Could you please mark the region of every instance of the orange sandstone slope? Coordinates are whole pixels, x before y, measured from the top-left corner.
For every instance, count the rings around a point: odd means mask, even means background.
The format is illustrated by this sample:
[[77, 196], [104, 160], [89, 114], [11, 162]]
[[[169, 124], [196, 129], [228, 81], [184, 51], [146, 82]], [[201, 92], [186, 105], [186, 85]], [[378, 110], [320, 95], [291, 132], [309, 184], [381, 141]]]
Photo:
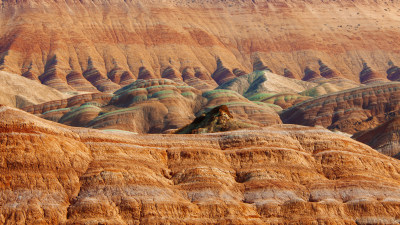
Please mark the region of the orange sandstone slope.
[[286, 0], [244, 0], [238, 1], [204, 0], [151, 0], [147, 1], [131, 0], [80, 0], [25, 0], [21, 1], [1, 0], [0, 27], [0, 69], [19, 74], [63, 91], [78, 90], [96, 90], [111, 92], [128, 82], [137, 78], [159, 78], [164, 75], [171, 76], [170, 71], [176, 70], [181, 73], [188, 68], [208, 72], [204, 76], [209, 77], [212, 73], [217, 82], [251, 71], [256, 60], [262, 60], [264, 67], [283, 75], [285, 70], [303, 77], [305, 67], [317, 72], [321, 61], [338, 75], [357, 81], [363, 68], [362, 62], [367, 63], [376, 73], [385, 75], [389, 68], [388, 63], [400, 64], [400, 43], [396, 40], [400, 34], [398, 21], [400, 17], [399, 0], [388, 1], [378, 0], [333, 1], [305, 0], [294, 1]]
[[198, 135], [136, 135], [129, 132], [105, 131], [69, 127], [39, 118], [25, 112], [0, 105], [0, 224], [188, 224], [281, 224], [285, 223], [308, 224], [312, 223], [337, 224], [393, 224], [400, 219], [400, 162], [349, 138], [321, 128], [304, 127], [296, 125], [275, 125], [265, 129], [257, 129]]

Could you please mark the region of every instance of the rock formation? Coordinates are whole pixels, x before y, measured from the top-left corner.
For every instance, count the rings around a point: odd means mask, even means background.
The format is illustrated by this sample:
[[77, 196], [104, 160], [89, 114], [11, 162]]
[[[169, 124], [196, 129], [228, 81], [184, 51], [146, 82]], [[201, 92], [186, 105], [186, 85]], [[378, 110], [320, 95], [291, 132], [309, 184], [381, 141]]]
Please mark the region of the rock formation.
[[386, 155], [391, 156], [395, 158], [400, 159], [400, 117], [396, 117], [372, 129], [354, 134], [352, 138], [356, 140], [364, 143], [370, 146], [380, 152]]
[[189, 134], [208, 133], [228, 131], [237, 130], [237, 129], [255, 127], [249, 124], [243, 123], [234, 119], [232, 114], [229, 111], [228, 107], [225, 105], [221, 105], [214, 108], [205, 114], [203, 114], [198, 117], [191, 123], [175, 131], [176, 134]]
[[6, 224], [162, 224], [216, 224], [289, 224], [331, 223], [348, 224], [395, 224], [400, 218], [400, 161], [381, 154], [365, 145], [322, 128], [313, 128], [294, 125], [276, 125], [263, 129], [233, 131], [213, 134], [189, 135], [139, 135], [128, 132], [91, 130], [83, 128], [74, 128], [47, 121], [18, 110], [0, 106], [0, 169], [0, 222]]
[[356, 132], [372, 128], [390, 119], [390, 114], [397, 114], [400, 110], [400, 83], [396, 82], [390, 83], [380, 83], [373, 85], [365, 86], [325, 95], [307, 100], [285, 110], [280, 114], [281, 118], [284, 123], [298, 124], [312, 126], [319, 125], [331, 129], [335, 129], [352, 134]]

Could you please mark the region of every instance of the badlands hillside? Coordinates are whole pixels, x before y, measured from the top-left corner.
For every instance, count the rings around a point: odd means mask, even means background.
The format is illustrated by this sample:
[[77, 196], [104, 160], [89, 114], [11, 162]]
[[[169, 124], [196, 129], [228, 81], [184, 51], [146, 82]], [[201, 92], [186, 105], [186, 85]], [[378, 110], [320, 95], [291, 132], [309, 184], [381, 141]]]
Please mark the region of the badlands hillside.
[[400, 224], [400, 55], [400, 0], [96, 0], [0, 0], [0, 224]]
[[[84, 0], [80, 1], [68, 0], [57, 1], [51, 0], [25, 0], [21, 1], [1, 0], [0, 17], [0, 69], [27, 77], [62, 91], [92, 91], [96, 89], [108, 92], [114, 91], [135, 78], [157, 78], [169, 76], [171, 71], [176, 71], [176, 78], [181, 79], [185, 70], [193, 71], [203, 78], [213, 77], [218, 84], [242, 72], [248, 73], [252, 71], [254, 62], [261, 59], [270, 70], [278, 74], [309, 79], [309, 71], [319, 71], [321, 62], [335, 71], [334, 76], [344, 77], [357, 82], [364, 82], [370, 78], [369, 69], [374, 70], [373, 79], [386, 80], [387, 70], [393, 65], [400, 64], [400, 44], [397, 39], [400, 33], [398, 0], [387, 1], [383, 0], [326, 1], [316, 0], [279, 0], [275, 1], [259, 0], [222, 1], [218, 0], [142, 0]], [[328, 76], [332, 73], [322, 73]]]

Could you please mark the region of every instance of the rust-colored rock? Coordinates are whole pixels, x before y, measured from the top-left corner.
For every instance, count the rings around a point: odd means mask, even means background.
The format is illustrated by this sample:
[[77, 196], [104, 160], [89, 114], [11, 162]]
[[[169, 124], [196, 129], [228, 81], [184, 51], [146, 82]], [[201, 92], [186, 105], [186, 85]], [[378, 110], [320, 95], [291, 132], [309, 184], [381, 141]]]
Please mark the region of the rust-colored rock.
[[370, 146], [380, 152], [386, 155], [391, 156], [395, 158], [400, 159], [400, 117], [396, 117], [382, 124], [375, 128], [365, 131], [360, 132], [353, 135], [352, 138], [356, 140], [364, 143]]
[[333, 223], [344, 224], [395, 224], [400, 217], [400, 161], [381, 154], [365, 145], [322, 128], [312, 128], [293, 125], [276, 125], [263, 129], [241, 130], [213, 134], [189, 135], [137, 135], [129, 132], [103, 131], [69, 127], [44, 120], [23, 112], [2, 106], [0, 110], [0, 167], [0, 214], [1, 222], [7, 224], [138, 224], [142, 223], [149, 224], [289, 224]]

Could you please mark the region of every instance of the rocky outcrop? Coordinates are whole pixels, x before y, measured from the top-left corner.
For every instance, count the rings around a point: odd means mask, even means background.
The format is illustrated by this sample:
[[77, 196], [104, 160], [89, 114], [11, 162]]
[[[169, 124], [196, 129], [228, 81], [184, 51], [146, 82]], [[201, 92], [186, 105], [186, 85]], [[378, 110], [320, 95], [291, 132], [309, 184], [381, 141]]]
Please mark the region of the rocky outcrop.
[[371, 224], [395, 224], [400, 217], [400, 161], [381, 154], [367, 146], [346, 137], [321, 128], [312, 128], [293, 125], [276, 125], [264, 129], [242, 130], [212, 134], [190, 135], [139, 135], [128, 132], [94, 130], [68, 127], [37, 118], [29, 114], [3, 106], [0, 110], [0, 159], [2, 172], [0, 176], [0, 222], [7, 224], [92, 224], [96, 223], [111, 224], [158, 224], [162, 223], [179, 224], [227, 224], [285, 224], [289, 223], [306, 224], [310, 223]]
[[226, 105], [222, 105], [212, 109], [208, 112], [199, 116], [191, 123], [181, 128], [173, 133], [180, 134], [188, 134], [209, 133], [220, 132], [236, 130], [243, 128], [255, 127], [254, 125], [243, 123], [234, 119], [232, 114], [229, 111], [228, 107]]
[[400, 83], [396, 82], [392, 82], [359, 87], [310, 99], [300, 103], [284, 111], [280, 114], [281, 118], [284, 123], [297, 124], [312, 126], [319, 125], [331, 129], [335, 129], [349, 133], [353, 133], [374, 127], [386, 121], [400, 112]]
[[376, 82], [384, 82], [388, 80], [381, 74], [371, 69], [372, 68], [368, 66], [366, 62], [363, 62], [363, 68], [361, 72], [360, 73], [360, 81], [362, 84], [366, 84]]
[[360, 132], [353, 135], [352, 138], [356, 140], [364, 143], [370, 146], [375, 149], [381, 153], [395, 158], [400, 159], [400, 117], [396, 117], [372, 129], [365, 131]]

